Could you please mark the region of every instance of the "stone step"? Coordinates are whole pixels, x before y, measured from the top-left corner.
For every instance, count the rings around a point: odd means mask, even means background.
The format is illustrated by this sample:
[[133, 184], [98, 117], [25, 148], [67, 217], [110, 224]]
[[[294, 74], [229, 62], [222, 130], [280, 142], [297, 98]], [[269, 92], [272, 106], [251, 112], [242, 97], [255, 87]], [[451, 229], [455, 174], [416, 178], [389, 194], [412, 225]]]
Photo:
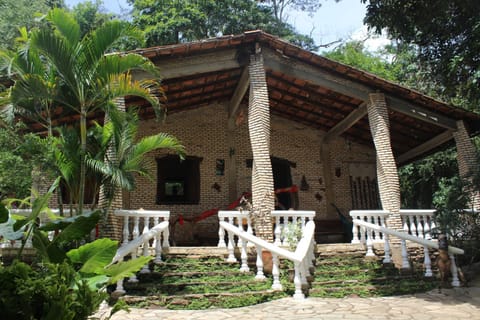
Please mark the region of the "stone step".
[[136, 296], [127, 295], [120, 298], [129, 305], [132, 305], [156, 308], [163, 307], [171, 309], [205, 309], [215, 307], [220, 305], [224, 306], [226, 305], [231, 308], [257, 304], [275, 299], [283, 298], [288, 295], [284, 292], [275, 291], [269, 290], [256, 290], [258, 291], [242, 292], [223, 292], [196, 294], [172, 295], [162, 295]]

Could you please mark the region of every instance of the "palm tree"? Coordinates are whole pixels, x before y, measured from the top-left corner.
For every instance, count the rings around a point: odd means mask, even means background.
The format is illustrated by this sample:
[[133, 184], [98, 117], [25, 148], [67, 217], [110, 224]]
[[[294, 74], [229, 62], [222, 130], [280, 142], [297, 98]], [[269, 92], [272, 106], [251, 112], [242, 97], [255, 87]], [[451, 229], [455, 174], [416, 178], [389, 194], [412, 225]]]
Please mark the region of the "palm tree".
[[47, 129], [49, 137], [52, 135], [52, 117], [53, 103], [58, 92], [58, 78], [55, 73], [42, 59], [38, 52], [29, 46], [28, 35], [26, 28], [21, 28], [20, 31], [21, 36], [16, 39], [19, 47], [18, 51], [14, 52], [5, 50], [0, 52], [0, 59], [3, 62], [1, 68], [11, 78], [15, 79], [15, 84], [4, 91], [0, 99], [0, 105], [2, 108], [2, 120], [9, 124], [12, 124], [16, 115], [20, 115], [25, 118], [34, 120]]
[[87, 116], [96, 110], [102, 110], [107, 113], [116, 108], [114, 101], [117, 97], [138, 96], [149, 102], [158, 114], [160, 105], [158, 98], [151, 89], [158, 87], [158, 81], [150, 80], [134, 81], [131, 74], [132, 70], [141, 70], [158, 78], [158, 71], [152, 62], [140, 55], [132, 53], [116, 54], [109, 54], [109, 51], [117, 41], [125, 37], [139, 38], [139, 33], [125, 22], [116, 20], [109, 21], [95, 30], [82, 37], [79, 25], [71, 15], [60, 9], [53, 9], [47, 14], [46, 20], [50, 22], [31, 32], [30, 39], [30, 44], [39, 54], [49, 69], [53, 70], [58, 81], [58, 90], [54, 97], [55, 104], [66, 108], [79, 115], [80, 141], [80, 181], [78, 211], [82, 214], [84, 201], [86, 168], [87, 142]]

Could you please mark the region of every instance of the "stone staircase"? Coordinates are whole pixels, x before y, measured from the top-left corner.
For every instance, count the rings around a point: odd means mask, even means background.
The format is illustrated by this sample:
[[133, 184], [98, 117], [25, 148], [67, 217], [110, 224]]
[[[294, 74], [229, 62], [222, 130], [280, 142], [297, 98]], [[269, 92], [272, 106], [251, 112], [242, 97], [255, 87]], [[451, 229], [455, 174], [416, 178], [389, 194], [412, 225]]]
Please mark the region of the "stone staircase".
[[[293, 283], [289, 280], [289, 261], [281, 261], [281, 280], [284, 290], [280, 292], [271, 290], [272, 280], [270, 275], [265, 281], [255, 281], [255, 256], [249, 257], [250, 272], [239, 272], [239, 264], [225, 262], [226, 253], [224, 248], [191, 248], [173, 247], [166, 253], [164, 263], [150, 265], [151, 272], [137, 275], [139, 282], [125, 282], [124, 287], [128, 294], [120, 298], [132, 306], [177, 309], [204, 309], [212, 307], [237, 307], [255, 304], [293, 295], [294, 289]], [[421, 271], [402, 272], [390, 265], [383, 265], [378, 258], [365, 258], [364, 247], [348, 244], [317, 245], [316, 267], [315, 273], [311, 280], [309, 295], [314, 297], [383, 296], [428, 291], [436, 286], [436, 282], [423, 277]]]

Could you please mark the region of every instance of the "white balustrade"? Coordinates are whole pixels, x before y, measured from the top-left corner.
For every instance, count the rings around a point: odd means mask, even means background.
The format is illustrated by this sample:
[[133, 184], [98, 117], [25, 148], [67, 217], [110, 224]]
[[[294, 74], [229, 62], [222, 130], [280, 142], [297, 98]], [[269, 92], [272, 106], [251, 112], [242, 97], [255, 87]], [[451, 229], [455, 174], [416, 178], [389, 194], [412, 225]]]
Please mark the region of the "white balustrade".
[[[123, 228], [122, 233], [123, 239], [122, 244], [126, 244], [130, 240], [132, 240], [149, 231], [150, 228], [164, 221], [168, 221], [170, 217], [170, 211], [144, 210], [140, 209], [138, 210], [115, 210], [114, 215], [121, 217], [123, 217]], [[169, 234], [166, 230], [162, 235], [163, 239], [153, 239], [153, 243], [147, 245], [147, 249], [149, 247], [153, 249], [157, 247], [157, 241], [161, 241], [161, 247], [168, 248], [169, 246]]]
[[302, 234], [307, 222], [313, 220], [315, 216], [315, 211], [291, 210], [274, 210], [270, 213], [275, 222], [274, 234], [275, 238], [273, 243], [278, 246], [282, 245], [284, 246], [288, 246], [288, 240], [286, 236], [284, 231], [288, 228], [288, 224], [292, 224], [294, 225], [298, 223], [301, 227]]
[[[384, 226], [386, 225], [385, 221], [389, 214], [389, 212], [385, 210], [353, 210], [349, 212], [352, 219], [357, 219], [380, 226]], [[361, 230], [358, 225], [353, 225], [352, 230], [353, 237], [351, 243], [366, 243], [367, 239], [367, 234], [365, 229]], [[372, 232], [369, 234], [371, 243], [379, 243], [384, 242], [383, 235], [381, 232]]]
[[431, 231], [435, 226], [433, 216], [436, 210], [430, 209], [401, 209], [400, 214], [402, 219], [403, 227], [404, 231], [412, 235], [420, 237], [426, 239], [431, 239]]
[[[146, 230], [144, 226], [142, 234], [128, 242], [121, 245], [113, 259], [110, 265], [123, 260], [126, 256], [130, 255], [134, 260], [140, 248], [143, 248], [143, 255], [149, 255], [149, 243], [155, 239], [157, 239], [156, 243], [155, 252], [154, 250], [156, 256], [154, 262], [161, 262], [162, 243], [161, 238], [165, 238], [167, 232], [168, 234], [169, 223], [168, 219]], [[123, 288], [123, 279], [117, 282], [117, 286], [115, 292], [119, 294], [124, 294], [125, 292]], [[130, 277], [129, 282], [136, 282], [138, 281], [136, 277]], [[148, 272], [144, 267], [141, 271], [142, 273], [149, 272], [148, 267], [147, 268]], [[126, 218], [129, 215], [125, 212], [119, 212], [119, 215], [125, 214]]]
[[[249, 211], [229, 210], [221, 210], [218, 212], [219, 222], [223, 221], [231, 224], [243, 230], [250, 234], [253, 234], [252, 222]], [[225, 231], [220, 224], [218, 233], [219, 235], [219, 240], [218, 247], [227, 247], [225, 240]], [[239, 239], [238, 247], [242, 247], [241, 239]], [[238, 244], [232, 243], [232, 249]]]
[[236, 258], [233, 254], [233, 240], [233, 235], [237, 236], [242, 244], [241, 263], [240, 271], [245, 271], [246, 256], [245, 258], [246, 249], [245, 242], [253, 243], [256, 251], [256, 262], [257, 270], [255, 278], [260, 281], [265, 279], [263, 267], [262, 251], [269, 251], [272, 255], [272, 278], [273, 276], [272, 290], [283, 290], [280, 280], [280, 257], [294, 262], [295, 268], [295, 274], [294, 278], [295, 292], [293, 298], [298, 299], [306, 298], [301, 288], [307, 288], [307, 278], [310, 274], [313, 264], [314, 258], [314, 233], [315, 225], [313, 221], [306, 222], [303, 232], [303, 236], [298, 243], [295, 252], [277, 246], [253, 235], [242, 228], [234, 225], [229, 222], [220, 220], [220, 227], [224, 229], [229, 239], [227, 246], [229, 254], [228, 262]]
[[[362, 219], [353, 219], [352, 221], [355, 227], [356, 227], [362, 230], [359, 232], [370, 234], [369, 230], [384, 234], [386, 240], [385, 245], [385, 255], [384, 262], [390, 260], [390, 256], [387, 260], [387, 245], [389, 249], [388, 238], [389, 240], [390, 235], [401, 239], [402, 268], [411, 268], [408, 258], [408, 252], [406, 244], [407, 240], [417, 243], [424, 246], [424, 255], [425, 277], [432, 277], [431, 262], [429, 254], [429, 248], [438, 249], [438, 242], [427, 239], [422, 236], [413, 235], [406, 232], [401, 232], [389, 229], [385, 227], [375, 224], [366, 222]], [[458, 277], [458, 270], [455, 261], [454, 254], [464, 254], [464, 250], [449, 245], [448, 249], [451, 262], [452, 282], [452, 286], [457, 287], [460, 285]], [[369, 242], [367, 237], [367, 255], [374, 253], [373, 248], [373, 242]], [[419, 230], [417, 226], [415, 230]]]

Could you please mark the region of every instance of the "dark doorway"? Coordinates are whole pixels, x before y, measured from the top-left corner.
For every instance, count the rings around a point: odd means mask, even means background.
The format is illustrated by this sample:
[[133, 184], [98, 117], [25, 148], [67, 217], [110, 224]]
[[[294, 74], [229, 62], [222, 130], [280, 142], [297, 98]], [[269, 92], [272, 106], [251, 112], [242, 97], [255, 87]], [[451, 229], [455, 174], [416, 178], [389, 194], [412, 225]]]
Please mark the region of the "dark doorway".
[[[287, 160], [275, 157], [271, 157], [272, 168], [274, 181], [274, 188], [275, 190], [283, 188], [287, 188], [292, 186], [291, 167], [291, 162]], [[288, 192], [277, 193], [278, 203], [280, 204], [276, 205], [276, 210], [286, 210], [292, 208], [296, 209], [298, 202], [297, 194]]]

